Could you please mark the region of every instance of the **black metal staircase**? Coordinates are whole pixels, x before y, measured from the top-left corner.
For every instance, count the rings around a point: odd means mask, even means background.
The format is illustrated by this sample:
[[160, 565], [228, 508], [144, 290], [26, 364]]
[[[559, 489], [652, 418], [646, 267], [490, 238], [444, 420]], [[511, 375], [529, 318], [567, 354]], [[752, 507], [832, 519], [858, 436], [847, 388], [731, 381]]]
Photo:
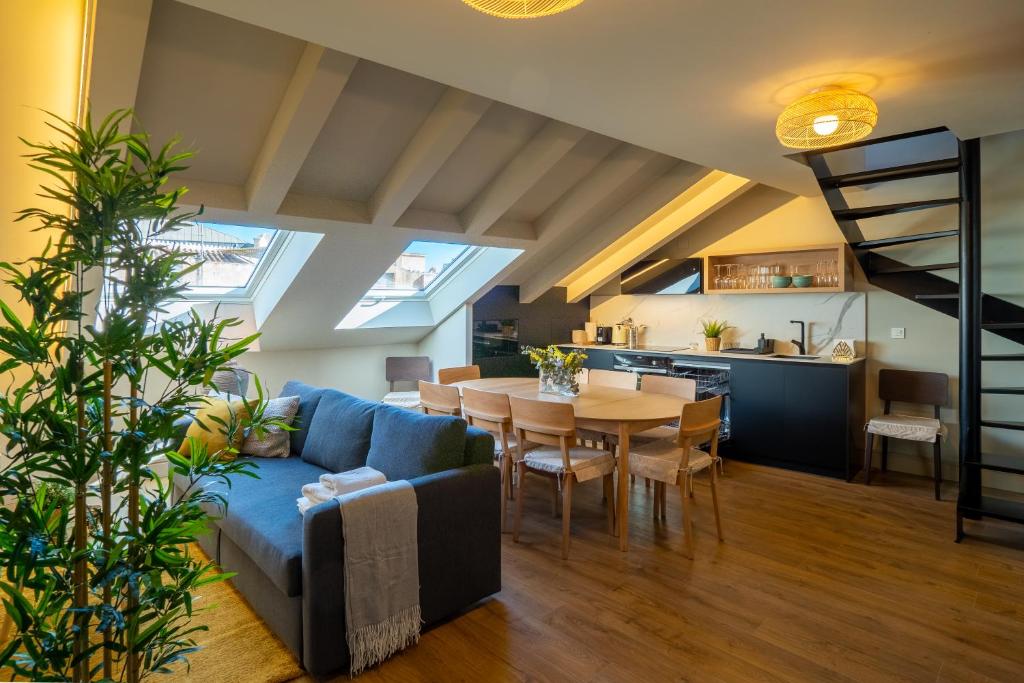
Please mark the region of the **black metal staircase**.
[[[829, 208], [871, 284], [959, 320], [959, 437], [960, 471], [956, 521], [956, 540], [963, 538], [963, 519], [986, 517], [1024, 523], [1024, 502], [983, 494], [981, 473], [986, 470], [1024, 476], [1024, 454], [991, 454], [982, 452], [982, 429], [1024, 431], [1024, 422], [984, 419], [981, 408], [981, 394], [1024, 395], [1023, 387], [982, 387], [982, 363], [1024, 362], [1024, 353], [988, 354], [982, 352], [982, 330], [1024, 345], [1024, 307], [981, 292], [980, 140], [960, 141], [947, 128], [935, 128], [806, 153], [803, 157], [813, 170]], [[956, 174], [958, 195], [850, 207], [846, 188], [869, 190], [889, 183]], [[912, 233], [865, 235], [861, 221], [956, 205], [959, 209], [958, 226]], [[957, 245], [957, 260], [911, 265], [882, 253], [889, 248], [934, 241]], [[939, 273], [951, 274], [958, 279], [943, 278]]]

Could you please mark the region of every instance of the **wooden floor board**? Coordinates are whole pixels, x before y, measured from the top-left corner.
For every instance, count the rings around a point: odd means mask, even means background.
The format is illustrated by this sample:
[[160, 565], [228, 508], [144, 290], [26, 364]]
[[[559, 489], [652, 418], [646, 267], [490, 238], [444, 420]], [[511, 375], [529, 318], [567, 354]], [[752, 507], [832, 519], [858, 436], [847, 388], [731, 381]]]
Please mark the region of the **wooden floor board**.
[[931, 481], [891, 473], [877, 477], [872, 487], [729, 461], [720, 489], [725, 543], [716, 542], [708, 485], [698, 482], [695, 500], [695, 560], [684, 559], [678, 490], [669, 490], [667, 520], [652, 520], [652, 493], [638, 481], [631, 494], [631, 551], [624, 555], [606, 532], [600, 486], [583, 485], [576, 490], [570, 560], [560, 559], [560, 520], [552, 518], [549, 489], [533, 485], [526, 500], [521, 544], [503, 535], [503, 591], [479, 607], [423, 634], [420, 644], [360, 677], [366, 681], [701, 681], [780, 683], [788, 681], [918, 681], [954, 683], [1022, 680], [1024, 668], [1024, 527], [969, 521], [967, 541], [953, 544], [953, 502], [931, 500]]

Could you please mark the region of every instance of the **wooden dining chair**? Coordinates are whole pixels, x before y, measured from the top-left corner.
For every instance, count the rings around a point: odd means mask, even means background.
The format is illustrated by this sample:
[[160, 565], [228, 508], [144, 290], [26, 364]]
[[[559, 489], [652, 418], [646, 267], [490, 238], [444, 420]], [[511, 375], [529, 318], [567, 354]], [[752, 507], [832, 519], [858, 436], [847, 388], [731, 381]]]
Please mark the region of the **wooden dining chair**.
[[[641, 374], [640, 379], [640, 391], [644, 392], [670, 395], [679, 397], [685, 401], [696, 401], [697, 382], [693, 379], [650, 374]], [[679, 431], [676, 425], [661, 425], [635, 434], [632, 438], [637, 439], [637, 443], [663, 439], [674, 439]]]
[[[485, 430], [495, 436], [495, 455], [499, 463], [502, 477], [501, 520], [502, 531], [506, 530], [507, 509], [506, 501], [513, 498], [513, 468], [519, 452], [517, 439], [512, 424], [512, 416], [509, 398], [506, 394], [479, 390], [466, 387], [462, 390], [463, 406], [463, 415], [469, 424]], [[524, 451], [534, 445], [526, 443]]]
[[420, 408], [420, 399], [418, 390], [404, 391], [396, 390], [396, 383], [402, 382], [411, 383], [416, 386], [419, 381], [430, 381], [432, 376], [431, 361], [426, 355], [416, 357], [385, 357], [385, 378], [389, 385], [388, 393], [382, 398], [382, 402], [387, 404], [405, 408], [416, 409]]
[[605, 386], [624, 389], [637, 390], [637, 374], [630, 372], [605, 370], [599, 369], [590, 369], [588, 376], [588, 384], [592, 385]]
[[481, 374], [480, 367], [476, 365], [445, 368], [438, 370], [438, 383], [444, 385], [449, 385], [458, 382], [470, 380], [481, 379]]
[[[560, 487], [562, 500], [562, 559], [568, 559], [570, 543], [570, 528], [573, 485], [601, 477], [604, 485], [604, 495], [607, 502], [607, 531], [614, 536], [615, 514], [613, 475], [616, 461], [610, 451], [576, 445], [575, 413], [572, 404], [541, 401], [511, 396], [510, 403], [519, 452], [517, 465], [519, 489], [516, 500], [513, 540], [518, 543], [528, 473], [551, 478], [557, 486], [555, 493]], [[522, 446], [527, 443], [536, 443], [538, 447], [528, 451]], [[557, 504], [552, 510], [557, 515]]]
[[[654, 481], [654, 518], [666, 517], [666, 485], [678, 486], [682, 504], [682, 516], [686, 553], [688, 558], [693, 559], [693, 528], [691, 502], [693, 494], [691, 483], [694, 476], [701, 471], [709, 469], [711, 490], [718, 541], [723, 540], [717, 492], [717, 473], [715, 465], [718, 458], [718, 445], [721, 416], [722, 396], [718, 396], [705, 400], [683, 404], [677, 435], [674, 441], [661, 440], [642, 445], [630, 450], [630, 471], [634, 476], [649, 478]], [[709, 443], [708, 451], [697, 449], [698, 444]]]
[[419, 382], [420, 401], [424, 412], [429, 415], [440, 415], [461, 416], [462, 412], [461, 398], [458, 388], [424, 381]]
[[[879, 373], [878, 386], [879, 396], [884, 402], [883, 414], [870, 419], [865, 426], [866, 433], [864, 462], [865, 476], [865, 485], [870, 485], [871, 462], [875, 435], [881, 436], [881, 467], [883, 472], [887, 471], [889, 438], [895, 438], [912, 441], [932, 443], [934, 496], [939, 501], [942, 480], [941, 457], [941, 441], [946, 437], [947, 429], [940, 421], [940, 406], [947, 404], [949, 377], [942, 373], [887, 369], [881, 369]], [[933, 418], [912, 415], [894, 414], [891, 411], [893, 402], [933, 406]]]

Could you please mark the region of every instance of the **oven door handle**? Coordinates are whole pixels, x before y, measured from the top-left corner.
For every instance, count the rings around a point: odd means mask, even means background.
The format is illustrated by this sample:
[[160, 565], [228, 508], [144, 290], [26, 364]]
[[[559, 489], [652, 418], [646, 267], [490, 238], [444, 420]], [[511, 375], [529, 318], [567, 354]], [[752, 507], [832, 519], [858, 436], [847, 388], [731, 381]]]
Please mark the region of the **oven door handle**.
[[663, 368], [653, 368], [639, 367], [615, 364], [613, 366], [613, 370], [632, 372], [639, 374], [668, 374], [668, 370]]

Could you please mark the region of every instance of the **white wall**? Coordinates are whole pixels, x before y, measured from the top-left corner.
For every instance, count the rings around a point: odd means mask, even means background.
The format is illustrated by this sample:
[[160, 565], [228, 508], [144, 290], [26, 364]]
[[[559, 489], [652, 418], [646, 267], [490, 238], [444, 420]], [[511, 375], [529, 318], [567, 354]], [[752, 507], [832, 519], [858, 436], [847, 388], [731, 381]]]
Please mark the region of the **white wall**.
[[472, 358], [470, 329], [472, 321], [472, 309], [470, 305], [463, 305], [419, 342], [417, 354], [431, 357], [435, 378], [438, 369], [443, 368], [469, 365]]

